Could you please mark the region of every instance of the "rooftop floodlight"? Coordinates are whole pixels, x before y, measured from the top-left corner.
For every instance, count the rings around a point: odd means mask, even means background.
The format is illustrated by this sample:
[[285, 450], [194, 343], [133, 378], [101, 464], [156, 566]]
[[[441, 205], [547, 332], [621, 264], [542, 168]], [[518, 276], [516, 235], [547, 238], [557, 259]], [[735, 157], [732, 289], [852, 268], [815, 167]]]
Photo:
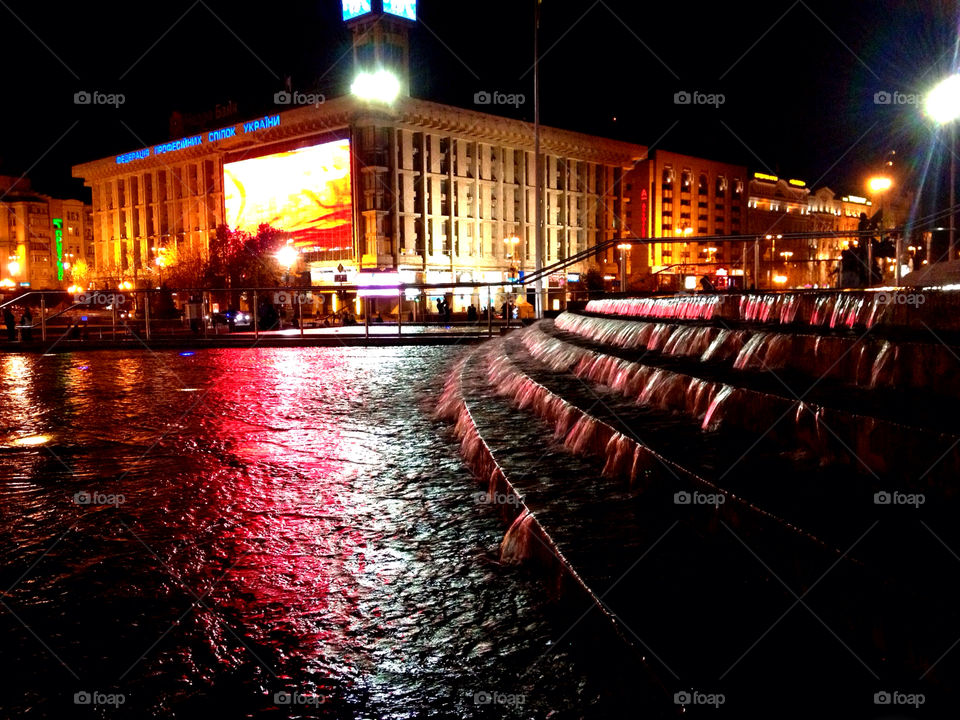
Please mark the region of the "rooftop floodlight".
[[379, 70], [373, 73], [363, 71], [358, 75], [351, 86], [351, 93], [363, 100], [391, 103], [399, 96], [401, 88], [399, 80], [396, 75], [386, 70]]

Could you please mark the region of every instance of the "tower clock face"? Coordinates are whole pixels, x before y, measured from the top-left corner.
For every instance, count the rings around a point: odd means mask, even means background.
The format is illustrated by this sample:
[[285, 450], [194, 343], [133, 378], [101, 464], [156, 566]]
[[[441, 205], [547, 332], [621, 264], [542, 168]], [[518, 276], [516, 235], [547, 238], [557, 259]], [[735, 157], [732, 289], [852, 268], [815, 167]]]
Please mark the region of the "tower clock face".
[[411, 20], [416, 20], [417, 3], [416, 0], [383, 0], [383, 8], [384, 12]]
[[349, 20], [371, 12], [371, 0], [342, 0], [342, 4], [343, 20]]

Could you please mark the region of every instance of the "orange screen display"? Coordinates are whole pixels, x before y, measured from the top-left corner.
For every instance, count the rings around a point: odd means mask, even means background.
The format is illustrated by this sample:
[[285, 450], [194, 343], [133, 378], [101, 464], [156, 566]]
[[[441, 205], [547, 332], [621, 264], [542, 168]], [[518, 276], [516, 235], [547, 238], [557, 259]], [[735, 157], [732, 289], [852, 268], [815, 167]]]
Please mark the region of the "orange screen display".
[[328, 250], [349, 249], [352, 245], [351, 181], [349, 140], [344, 139], [318, 145], [230, 163], [224, 164], [224, 185], [226, 220], [228, 227], [254, 233], [264, 223], [288, 233], [298, 247]]

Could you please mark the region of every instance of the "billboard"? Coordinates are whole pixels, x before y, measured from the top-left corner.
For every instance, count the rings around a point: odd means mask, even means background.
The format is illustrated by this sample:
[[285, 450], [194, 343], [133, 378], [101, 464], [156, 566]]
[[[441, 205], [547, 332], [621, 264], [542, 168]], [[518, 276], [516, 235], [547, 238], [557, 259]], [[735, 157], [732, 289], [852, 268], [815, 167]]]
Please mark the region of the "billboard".
[[348, 138], [293, 150], [224, 164], [224, 196], [227, 226], [232, 229], [256, 233], [259, 226], [264, 223], [288, 233], [296, 246], [303, 249], [337, 250], [352, 248], [352, 222], [350, 144]]
[[371, 12], [371, 0], [342, 0], [342, 17], [344, 21], [352, 19]]
[[417, 19], [417, 4], [416, 0], [383, 0], [383, 8], [384, 12], [408, 19], [414, 21]]

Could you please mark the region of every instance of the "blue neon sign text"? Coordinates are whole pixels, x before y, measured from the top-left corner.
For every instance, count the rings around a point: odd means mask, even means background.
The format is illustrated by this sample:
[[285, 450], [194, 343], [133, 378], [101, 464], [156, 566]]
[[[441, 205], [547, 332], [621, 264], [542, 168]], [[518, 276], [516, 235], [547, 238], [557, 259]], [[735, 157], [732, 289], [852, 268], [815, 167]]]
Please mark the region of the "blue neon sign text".
[[417, 18], [417, 4], [416, 0], [383, 0], [383, 8], [384, 12], [415, 21]]
[[349, 20], [371, 12], [371, 0], [342, 0], [343, 20]]
[[243, 123], [239, 126], [233, 126], [208, 132], [205, 139], [203, 135], [197, 135], [159, 144], [150, 148], [146, 148], [122, 154], [115, 157], [116, 164], [124, 164], [147, 158], [153, 155], [160, 155], [201, 145], [205, 143], [212, 144], [235, 136], [239, 133], [249, 133], [281, 126], [281, 115], [277, 115], [267, 116]]

